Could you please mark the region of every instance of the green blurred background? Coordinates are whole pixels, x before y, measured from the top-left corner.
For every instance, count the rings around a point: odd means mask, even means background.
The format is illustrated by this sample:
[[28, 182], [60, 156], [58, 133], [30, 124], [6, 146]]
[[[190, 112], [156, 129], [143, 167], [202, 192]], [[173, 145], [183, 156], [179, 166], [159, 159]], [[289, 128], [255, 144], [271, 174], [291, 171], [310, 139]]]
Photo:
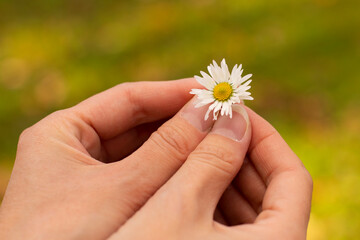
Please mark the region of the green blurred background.
[[131, 81], [176, 79], [192, 76], [205, 69], [212, 59], [220, 61], [224, 56], [230, 66], [242, 62], [246, 73], [254, 73], [252, 92], [255, 100], [247, 103], [275, 126], [303, 161], [314, 178], [313, 206], [308, 234], [310, 239], [360, 239], [360, 194], [358, 189], [360, 180], [360, 30], [360, 0], [354, 0], [236, 0], [160, 1], [70, 0], [66, 1], [52, 0], [0, 0], [0, 200], [3, 195], [12, 169], [18, 137], [21, 131], [53, 111], [71, 106], [88, 97], [121, 82]]

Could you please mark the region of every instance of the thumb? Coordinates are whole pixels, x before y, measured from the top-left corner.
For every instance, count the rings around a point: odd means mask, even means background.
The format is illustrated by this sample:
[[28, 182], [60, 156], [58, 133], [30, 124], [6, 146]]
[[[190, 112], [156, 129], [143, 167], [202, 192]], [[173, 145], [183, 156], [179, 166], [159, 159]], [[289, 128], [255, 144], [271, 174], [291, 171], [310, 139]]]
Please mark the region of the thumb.
[[228, 116], [222, 116], [214, 125], [211, 131], [190, 155], [185, 163], [173, 177], [167, 187], [174, 188], [178, 191], [183, 191], [184, 196], [191, 196], [192, 201], [195, 201], [196, 208], [200, 211], [204, 210], [212, 214], [221, 196], [238, 172], [242, 164], [248, 149], [251, 137], [251, 128], [249, 119], [246, 111], [242, 105], [233, 105], [234, 114], [231, 120]]

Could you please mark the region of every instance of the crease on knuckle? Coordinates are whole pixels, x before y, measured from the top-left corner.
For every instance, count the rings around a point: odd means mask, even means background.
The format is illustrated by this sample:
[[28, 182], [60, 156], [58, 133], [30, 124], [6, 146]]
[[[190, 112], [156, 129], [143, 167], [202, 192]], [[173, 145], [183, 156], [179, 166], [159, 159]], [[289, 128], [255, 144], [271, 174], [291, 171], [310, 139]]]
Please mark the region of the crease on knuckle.
[[185, 131], [180, 127], [172, 124], [165, 124], [157, 130], [152, 138], [152, 139], [155, 144], [164, 149], [166, 149], [166, 151], [170, 151], [171, 155], [173, 155], [178, 159], [180, 159], [185, 160], [185, 159], [192, 149], [191, 148], [190, 144], [185, 135]]
[[129, 82], [125, 82], [127, 83], [122, 83], [118, 85], [122, 90], [124, 97], [122, 98], [128, 100], [128, 105], [131, 106], [132, 110], [131, 108], [132, 113], [131, 115], [135, 120], [136, 121], [143, 119], [144, 117], [148, 115], [148, 114], [144, 108], [142, 103], [141, 103], [139, 98], [137, 97], [138, 95], [136, 92], [136, 88], [134, 85], [138, 83]]
[[281, 174], [285, 174], [290, 176], [294, 176], [301, 180], [307, 187], [312, 190], [313, 188], [313, 182], [312, 177], [308, 171], [304, 166], [290, 166], [283, 169], [272, 170], [272, 171], [267, 174], [266, 179], [267, 179], [266, 183], [267, 187], [275, 175]]
[[211, 166], [218, 169], [223, 172], [230, 175], [233, 175], [235, 170], [234, 165], [235, 163], [238, 159], [237, 158], [233, 153], [222, 146], [208, 145], [204, 146], [201, 146], [194, 152], [192, 157], [197, 161]]
[[281, 135], [275, 130], [277, 129], [273, 129], [272, 131], [263, 137], [254, 144], [254, 146], [250, 149], [249, 150], [250, 156], [254, 152], [256, 148], [269, 139], [270, 139], [277, 135]]

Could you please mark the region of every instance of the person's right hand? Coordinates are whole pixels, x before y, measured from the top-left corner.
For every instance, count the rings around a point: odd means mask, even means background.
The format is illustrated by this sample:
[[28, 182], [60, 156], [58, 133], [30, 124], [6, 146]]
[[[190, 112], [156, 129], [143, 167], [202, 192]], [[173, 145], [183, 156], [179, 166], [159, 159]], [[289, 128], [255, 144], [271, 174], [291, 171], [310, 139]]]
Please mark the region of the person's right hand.
[[[244, 239], [254, 240], [259, 239], [290, 240], [305, 239], [310, 212], [312, 189], [312, 179], [302, 163], [272, 126], [251, 110], [247, 108], [250, 118], [243, 107], [235, 105], [234, 118], [220, 117], [210, 132], [189, 156], [185, 163], [165, 185], [131, 218], [109, 240], [162, 239], [227, 239], [231, 240]], [[243, 159], [247, 153], [248, 158], [243, 165]], [[242, 164], [241, 171], [237, 172]]]

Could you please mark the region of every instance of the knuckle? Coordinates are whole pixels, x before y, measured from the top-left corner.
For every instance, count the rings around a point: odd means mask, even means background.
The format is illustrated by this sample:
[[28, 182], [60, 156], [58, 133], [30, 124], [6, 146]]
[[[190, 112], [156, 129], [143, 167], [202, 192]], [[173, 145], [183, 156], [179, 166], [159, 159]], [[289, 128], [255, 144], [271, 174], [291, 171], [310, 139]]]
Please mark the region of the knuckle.
[[17, 153], [23, 152], [21, 153], [27, 152], [27, 150], [34, 151], [32, 150], [37, 149], [43, 145], [43, 143], [47, 141], [46, 138], [42, 137], [42, 136], [38, 129], [40, 127], [33, 125], [35, 126], [32, 126], [27, 128], [20, 134], [17, 146]]
[[256, 151], [256, 149], [264, 143], [270, 141], [270, 142], [274, 140], [274, 138], [279, 137], [280, 135], [275, 128], [272, 127], [266, 135], [256, 141], [255, 144], [251, 144], [253, 145], [249, 150], [250, 155], [252, 152]]
[[23, 130], [19, 137], [19, 145], [30, 142], [30, 143], [41, 142], [48, 142], [48, 138], [49, 134], [54, 131], [53, 130], [55, 127], [56, 129], [58, 125], [64, 122], [66, 118], [66, 114], [67, 110], [59, 110], [57, 111], [52, 113], [32, 126], [27, 128]]
[[33, 136], [33, 128], [31, 127], [29, 127], [27, 128], [21, 132], [20, 136], [19, 137], [19, 145], [24, 144], [22, 143], [27, 142], [30, 137]]
[[166, 148], [168, 152], [169, 151], [178, 158], [182, 159], [186, 157], [192, 150], [191, 144], [186, 134], [186, 132], [180, 125], [174, 124], [166, 124], [162, 126], [153, 134], [152, 139], [154, 143], [162, 148]]
[[61, 109], [63, 110], [58, 110], [50, 114], [46, 117], [45, 116], [44, 120], [52, 121], [55, 121], [60, 120], [65, 118], [65, 116], [69, 111], [65, 109]]
[[149, 114], [143, 106], [144, 105], [141, 98], [138, 97], [137, 90], [137, 82], [126, 82], [118, 85], [119, 89], [121, 89], [121, 93], [126, 100], [131, 107], [132, 105], [132, 117], [133, 115], [135, 121], [136, 121], [140, 120], [144, 118]]
[[238, 157], [231, 151], [224, 146], [226, 145], [205, 144], [207, 145], [199, 145], [197, 149], [192, 154], [192, 158], [204, 164], [211, 165], [214, 167], [227, 174], [234, 174], [235, 168], [235, 164], [238, 160]]
[[304, 167], [304, 171], [303, 172], [306, 185], [309, 186], [312, 190], [313, 188], [313, 180], [311, 175]]
[[313, 181], [312, 177], [306, 168], [302, 165], [303, 166], [300, 166], [288, 169], [288, 173], [295, 177], [302, 183], [304, 187], [312, 192], [313, 188]]
[[135, 84], [134, 82], [124, 82], [119, 84], [116, 86], [122, 88], [127, 89], [131, 86]]
[[131, 90], [133, 89], [133, 85], [137, 83], [129, 82], [123, 82], [125, 83], [121, 83], [116, 86], [116, 88], [119, 88], [119, 90], [124, 97], [124, 99], [131, 99], [129, 100], [133, 99], [133, 95]]
[[65, 124], [72, 121], [74, 115], [72, 111], [69, 109], [63, 109], [54, 112], [50, 114], [37, 124], [42, 125], [42, 128], [46, 128], [47, 127], [51, 128], [54, 125], [58, 125]]

